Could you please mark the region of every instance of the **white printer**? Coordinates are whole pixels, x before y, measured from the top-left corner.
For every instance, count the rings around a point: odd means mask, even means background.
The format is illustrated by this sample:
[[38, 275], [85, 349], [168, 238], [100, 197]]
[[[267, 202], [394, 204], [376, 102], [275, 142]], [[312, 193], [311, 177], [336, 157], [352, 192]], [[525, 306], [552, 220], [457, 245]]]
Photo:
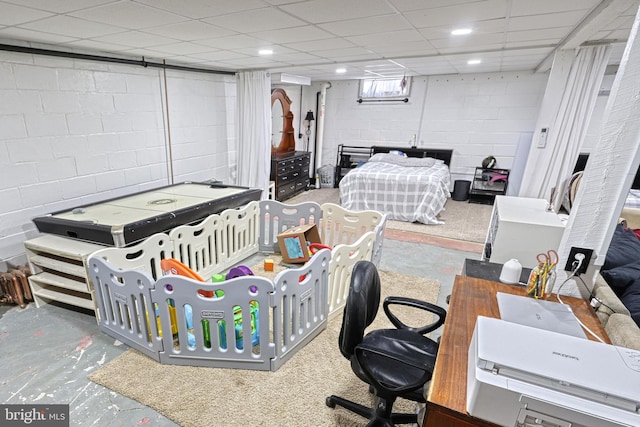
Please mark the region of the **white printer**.
[[467, 410], [470, 415], [507, 427], [587, 427], [640, 426], [640, 352], [493, 318], [479, 316], [477, 320], [469, 350], [467, 389]]

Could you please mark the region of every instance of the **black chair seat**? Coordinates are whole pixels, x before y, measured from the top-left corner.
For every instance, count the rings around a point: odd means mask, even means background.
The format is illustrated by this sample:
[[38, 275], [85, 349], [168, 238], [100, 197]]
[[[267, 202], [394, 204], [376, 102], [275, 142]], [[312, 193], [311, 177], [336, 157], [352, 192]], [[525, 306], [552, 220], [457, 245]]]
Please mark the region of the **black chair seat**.
[[[401, 396], [412, 400], [424, 402], [422, 387], [430, 378], [433, 370], [438, 347], [437, 343], [430, 339], [411, 331], [400, 329], [383, 329], [370, 332], [363, 339], [361, 344], [356, 347], [356, 354], [363, 349], [369, 349], [361, 356], [367, 360], [362, 362], [376, 379], [387, 388], [394, 389], [411, 384], [415, 385], [415, 389], [401, 393]], [[361, 380], [368, 383], [369, 379], [362, 369], [359, 359], [356, 357], [352, 359], [351, 365], [354, 372]], [[394, 394], [378, 391], [380, 396]]]

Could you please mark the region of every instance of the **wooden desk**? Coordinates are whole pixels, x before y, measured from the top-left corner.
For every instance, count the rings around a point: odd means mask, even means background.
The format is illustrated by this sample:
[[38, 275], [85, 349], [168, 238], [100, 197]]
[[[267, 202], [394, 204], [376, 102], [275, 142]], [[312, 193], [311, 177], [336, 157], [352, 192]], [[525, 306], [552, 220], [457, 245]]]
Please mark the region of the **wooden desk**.
[[[508, 285], [464, 276], [457, 276], [455, 280], [435, 368], [428, 395], [423, 427], [467, 427], [471, 426], [496, 427], [494, 424], [469, 416], [466, 411], [467, 366], [468, 350], [478, 315], [499, 318], [499, 310], [496, 297], [496, 292], [501, 292], [525, 295], [525, 287]], [[608, 337], [590, 305], [585, 300], [569, 297], [562, 297], [563, 301], [569, 305], [580, 320], [595, 333], [609, 343]]]

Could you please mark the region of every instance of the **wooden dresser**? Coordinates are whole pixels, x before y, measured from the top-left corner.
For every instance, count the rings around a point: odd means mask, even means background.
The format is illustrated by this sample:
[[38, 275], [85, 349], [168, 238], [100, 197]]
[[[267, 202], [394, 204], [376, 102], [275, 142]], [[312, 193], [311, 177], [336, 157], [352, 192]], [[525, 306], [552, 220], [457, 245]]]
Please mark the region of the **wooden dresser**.
[[309, 177], [310, 153], [303, 151], [290, 151], [292, 152], [272, 153], [270, 180], [275, 182], [275, 199], [279, 201], [283, 201], [309, 188]]

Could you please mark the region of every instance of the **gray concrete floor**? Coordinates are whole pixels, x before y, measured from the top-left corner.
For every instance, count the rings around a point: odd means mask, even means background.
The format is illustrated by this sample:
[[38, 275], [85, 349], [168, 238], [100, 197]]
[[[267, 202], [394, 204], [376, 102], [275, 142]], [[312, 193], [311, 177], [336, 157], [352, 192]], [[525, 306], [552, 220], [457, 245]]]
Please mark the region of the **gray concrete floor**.
[[[74, 310], [67, 306], [50, 304], [37, 309], [32, 302], [24, 310], [14, 306], [0, 305], [0, 402], [11, 404], [31, 403], [42, 404], [70, 404], [70, 425], [87, 427], [118, 426], [149, 426], [172, 427], [177, 425], [150, 408], [89, 381], [87, 375], [127, 350], [126, 346], [99, 331], [95, 318], [90, 312]], [[479, 254], [419, 243], [397, 240], [385, 239], [380, 269], [435, 279], [442, 283], [438, 304], [446, 308], [445, 297], [450, 294], [455, 275], [460, 273], [465, 258], [479, 259]]]

